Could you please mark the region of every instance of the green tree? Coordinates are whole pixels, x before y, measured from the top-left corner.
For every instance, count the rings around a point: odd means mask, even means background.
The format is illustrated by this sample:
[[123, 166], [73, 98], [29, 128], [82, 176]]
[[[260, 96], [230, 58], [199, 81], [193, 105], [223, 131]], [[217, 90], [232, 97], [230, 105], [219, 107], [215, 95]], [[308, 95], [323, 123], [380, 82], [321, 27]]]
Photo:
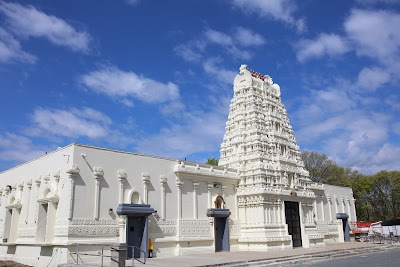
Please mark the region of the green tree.
[[371, 221], [372, 219], [373, 208], [370, 201], [369, 193], [373, 184], [373, 176], [365, 176], [361, 174], [357, 174], [359, 175], [355, 177], [351, 180], [351, 186], [353, 190], [353, 195], [356, 200], [355, 205], [356, 203], [356, 207], [357, 219], [360, 221]]
[[303, 151], [301, 154], [301, 158], [303, 161], [305, 165], [306, 170], [309, 172], [311, 180], [317, 182], [324, 182], [328, 179], [331, 172], [334, 171], [339, 171], [333, 167], [337, 167], [335, 163], [331, 160], [329, 160], [327, 156], [314, 151], [311, 152], [307, 151]]
[[215, 158], [208, 158], [207, 162], [205, 163], [207, 164], [215, 166], [219, 166], [218, 165], [219, 160]]
[[400, 171], [380, 171], [380, 172], [372, 176], [372, 184], [368, 194], [369, 201], [372, 208], [372, 220], [387, 220], [392, 218], [392, 217], [400, 215]]

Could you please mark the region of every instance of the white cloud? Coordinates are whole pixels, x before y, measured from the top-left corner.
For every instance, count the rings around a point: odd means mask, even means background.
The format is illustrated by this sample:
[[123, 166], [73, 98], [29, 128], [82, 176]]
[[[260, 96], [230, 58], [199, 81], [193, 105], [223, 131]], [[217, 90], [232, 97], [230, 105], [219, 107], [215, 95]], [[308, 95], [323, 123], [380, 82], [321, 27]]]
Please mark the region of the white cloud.
[[[340, 81], [327, 89], [311, 90], [309, 95], [305, 96], [291, 113], [294, 117], [295, 135], [303, 150], [311, 146], [333, 159], [341, 166], [350, 167], [363, 173], [368, 174], [376, 172], [382, 169], [392, 170], [397, 168], [400, 163], [398, 157], [388, 158], [385, 153], [391, 155], [400, 148], [398, 144], [392, 144], [390, 137], [399, 130], [393, 123], [396, 119], [396, 113], [392, 112], [390, 105], [383, 107], [382, 101], [364, 100], [370, 98], [376, 100], [378, 92], [365, 90], [361, 91], [348, 90], [349, 88], [358, 86], [345, 81]], [[395, 98], [388, 98], [383, 100], [397, 102]]]
[[388, 106], [394, 110], [399, 111], [400, 111], [400, 96], [396, 94], [392, 94], [388, 96], [387, 96], [384, 101]]
[[89, 34], [83, 31], [78, 31], [62, 19], [44, 13], [31, 6], [26, 7], [15, 3], [0, 2], [0, 11], [5, 17], [8, 24], [9, 28], [15, 35], [27, 38], [28, 37], [42, 37], [47, 39], [52, 43], [61, 46], [67, 47], [75, 51], [80, 51], [87, 52], [89, 48], [90, 37]]
[[386, 64], [390, 63], [394, 60], [398, 60], [400, 56], [400, 32], [397, 25], [400, 25], [400, 15], [389, 11], [378, 10], [378, 11], [354, 9], [351, 13], [349, 17], [344, 24], [345, 30], [349, 39], [355, 44], [354, 48], [357, 54], [368, 57], [377, 59], [382, 63]]
[[356, 0], [357, 3], [364, 5], [385, 4], [399, 4], [400, 2], [397, 0]]
[[326, 56], [335, 57], [343, 54], [351, 50], [349, 46], [344, 39], [339, 36], [335, 34], [329, 34], [321, 33], [317, 38], [313, 40], [309, 39], [304, 39], [300, 41], [297, 46], [297, 59], [301, 62], [305, 61], [312, 58], [320, 58]]
[[220, 66], [221, 59], [219, 58], [212, 58], [205, 60], [203, 63], [203, 68], [206, 73], [212, 76], [217, 80], [223, 83], [230, 84], [232, 84], [233, 80], [237, 73], [237, 72], [230, 70], [224, 68]]
[[210, 29], [208, 29], [205, 31], [205, 35], [209, 42], [218, 44], [222, 46], [229, 46], [233, 45], [233, 41], [231, 37], [225, 33]]
[[46, 149], [42, 147], [35, 146], [30, 139], [24, 136], [14, 134], [12, 133], [7, 132], [3, 133], [0, 133], [0, 159], [4, 161], [13, 161], [22, 162], [26, 161], [31, 160], [45, 154]]
[[270, 0], [266, 1], [262, 0], [234, 0], [233, 5], [241, 11], [250, 14], [255, 14], [261, 17], [271, 18], [276, 20], [281, 21], [296, 28], [300, 32], [305, 31], [305, 23], [304, 19], [295, 18], [294, 14], [297, 9], [296, 2], [291, 0]]
[[[129, 71], [123, 71], [115, 67], [105, 67], [101, 69], [81, 76], [80, 81], [88, 88], [98, 93], [102, 93], [114, 98], [122, 98], [121, 101], [128, 101], [125, 99], [134, 98], [147, 103], [161, 103], [175, 100], [179, 98], [179, 89], [177, 85], [171, 82], [165, 83], [153, 80]], [[128, 107], [133, 103], [130, 101]]]
[[33, 126], [28, 131], [30, 134], [38, 136], [43, 135], [54, 135], [64, 137], [70, 137], [74, 138], [85, 137], [94, 139], [103, 138], [109, 135], [110, 131], [108, 126], [112, 123], [111, 119], [102, 113], [93, 109], [86, 107], [78, 109], [74, 108], [68, 110], [58, 109], [43, 109], [39, 108], [34, 111], [32, 117]]
[[5, 63], [16, 61], [22, 62], [25, 63], [33, 64], [37, 61], [35, 56], [23, 51], [21, 47], [20, 42], [17, 40], [10, 34], [0, 27], [0, 62]]
[[140, 2], [140, 0], [125, 0], [125, 1], [128, 5], [135, 6], [139, 4]]
[[196, 110], [192, 110], [188, 112], [182, 113], [182, 118], [178, 123], [173, 123], [170, 127], [161, 129], [160, 133], [155, 135], [146, 137], [138, 142], [136, 149], [142, 153], [153, 154], [173, 158], [182, 159], [191, 155], [198, 153], [213, 151], [219, 146], [223, 138], [225, 123], [227, 119], [227, 112], [229, 108], [229, 101], [224, 98], [219, 98], [218, 105], [215, 105], [210, 112], [203, 112]]
[[234, 37], [242, 46], [257, 46], [264, 45], [266, 42], [265, 38], [259, 34], [255, 33], [252, 31], [248, 29], [242, 27], [238, 27], [235, 32]]
[[361, 70], [358, 76], [358, 86], [362, 88], [370, 91], [374, 91], [378, 88], [387, 83], [391, 80], [391, 76], [387, 69], [379, 68], [378, 67], [370, 68], [366, 67]]
[[238, 27], [233, 29], [231, 33], [227, 33], [208, 28], [202, 33], [199, 39], [192, 40], [187, 43], [176, 46], [174, 50], [177, 55], [181, 57], [186, 61], [191, 62], [199, 62], [206, 57], [210, 57], [209, 53], [205, 57], [206, 49], [212, 45], [219, 46], [222, 50], [220, 54], [227, 52], [236, 59], [244, 60], [248, 60], [252, 57], [252, 53], [246, 49], [250, 47], [260, 46], [266, 44], [265, 38], [261, 35], [243, 27]]

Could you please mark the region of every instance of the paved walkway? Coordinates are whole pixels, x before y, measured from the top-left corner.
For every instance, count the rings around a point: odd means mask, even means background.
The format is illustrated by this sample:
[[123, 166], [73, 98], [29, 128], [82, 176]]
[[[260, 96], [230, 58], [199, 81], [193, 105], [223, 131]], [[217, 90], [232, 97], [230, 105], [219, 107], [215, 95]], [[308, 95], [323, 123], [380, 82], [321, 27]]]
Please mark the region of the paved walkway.
[[[328, 244], [322, 247], [302, 248], [288, 249], [284, 250], [260, 252], [261, 251], [246, 251], [228, 252], [210, 253], [186, 256], [164, 257], [147, 259], [145, 266], [149, 267], [158, 266], [174, 266], [178, 267], [191, 266], [216, 266], [231, 263], [235, 263], [239, 264], [242, 262], [244, 263], [248, 261], [273, 259], [276, 258], [290, 257], [325, 252], [341, 250], [348, 250], [362, 248], [372, 248], [375, 246], [383, 246], [386, 244], [381, 244], [365, 242], [366, 243], [354, 242], [348, 243], [340, 243]], [[135, 266], [143, 265], [136, 261], [135, 261]]]

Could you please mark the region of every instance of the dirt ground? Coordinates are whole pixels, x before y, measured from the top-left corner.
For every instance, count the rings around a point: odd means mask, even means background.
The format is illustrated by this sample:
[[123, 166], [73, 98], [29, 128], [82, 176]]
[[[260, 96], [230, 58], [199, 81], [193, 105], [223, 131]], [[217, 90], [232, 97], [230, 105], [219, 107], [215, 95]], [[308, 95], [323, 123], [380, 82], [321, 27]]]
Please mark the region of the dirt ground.
[[30, 267], [30, 266], [18, 263], [11, 261], [0, 261], [0, 267]]

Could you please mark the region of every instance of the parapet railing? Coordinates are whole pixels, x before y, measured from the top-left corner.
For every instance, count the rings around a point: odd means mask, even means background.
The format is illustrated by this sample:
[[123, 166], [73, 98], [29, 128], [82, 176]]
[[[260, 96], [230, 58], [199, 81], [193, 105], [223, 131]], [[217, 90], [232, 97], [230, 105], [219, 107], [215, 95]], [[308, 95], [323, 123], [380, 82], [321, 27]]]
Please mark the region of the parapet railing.
[[[124, 246], [120, 247], [115, 245], [115, 243], [73, 243], [76, 247], [75, 252], [70, 252], [71, 257], [74, 259], [76, 265], [85, 263], [81, 256], [85, 256], [100, 257], [100, 266], [104, 266], [104, 258], [109, 258], [117, 262], [122, 258], [120, 257], [113, 257], [112, 254], [113, 251], [120, 251], [121, 249], [125, 250], [132, 249], [132, 257], [122, 257], [123, 261], [124, 260], [132, 259], [132, 267], [134, 266], [134, 261], [136, 260], [142, 264], [146, 264], [146, 252], [140, 248], [135, 246]], [[92, 253], [79, 250], [83, 246], [101, 247], [101, 250], [96, 253]], [[110, 247], [111, 255], [104, 255], [105, 247]], [[140, 251], [140, 257], [135, 259], [135, 251]], [[93, 264], [92, 262], [89, 264]]]

